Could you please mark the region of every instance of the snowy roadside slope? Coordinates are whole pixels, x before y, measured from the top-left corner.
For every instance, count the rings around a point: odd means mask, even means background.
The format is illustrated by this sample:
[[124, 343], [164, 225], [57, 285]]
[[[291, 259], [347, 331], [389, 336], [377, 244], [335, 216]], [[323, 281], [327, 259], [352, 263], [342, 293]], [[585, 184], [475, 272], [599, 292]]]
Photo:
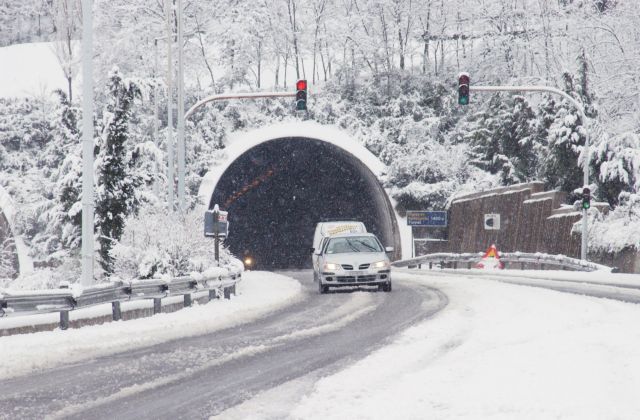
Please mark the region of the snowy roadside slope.
[[436, 418], [483, 419], [539, 419], [544, 418], [587, 419], [636, 418], [640, 410], [640, 352], [639, 305], [499, 283], [482, 279], [451, 275], [434, 277], [423, 274], [397, 273], [396, 278], [403, 281], [426, 283], [443, 291], [450, 299], [449, 306], [436, 317], [406, 331], [397, 341], [341, 372], [320, 380], [309, 394], [300, 400], [290, 413], [290, 417], [298, 419], [385, 419], [392, 418], [413, 419]]
[[15, 234], [16, 230], [15, 225], [16, 210], [13, 201], [6, 190], [0, 185], [0, 212], [2, 212], [7, 220], [12, 233], [14, 235], [14, 241], [18, 255], [19, 265], [19, 271], [21, 275], [24, 275], [33, 273], [33, 262], [29, 254], [29, 249], [20, 236]]
[[288, 277], [266, 272], [246, 272], [237, 287], [238, 295], [230, 300], [218, 300], [205, 305], [198, 305], [168, 314], [161, 314], [151, 317], [63, 331], [59, 330], [22, 335], [0, 337], [0, 379], [25, 374], [42, 369], [148, 346], [184, 337], [209, 333], [253, 320], [267, 313], [293, 303], [303, 295], [300, 283]]
[[19, 97], [38, 97], [42, 95], [48, 96], [56, 89], [67, 90], [66, 81], [55, 52], [53, 43], [43, 42], [37, 43], [18, 44], [0, 48], [0, 93], [0, 97], [10, 98]]

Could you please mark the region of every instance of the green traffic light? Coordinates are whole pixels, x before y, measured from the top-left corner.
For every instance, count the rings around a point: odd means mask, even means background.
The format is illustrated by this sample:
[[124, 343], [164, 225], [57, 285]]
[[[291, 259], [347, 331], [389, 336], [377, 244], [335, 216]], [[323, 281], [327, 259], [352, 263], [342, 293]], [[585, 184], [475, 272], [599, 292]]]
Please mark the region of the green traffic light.
[[468, 105], [469, 103], [469, 97], [467, 96], [459, 96], [458, 104], [461, 105]]
[[586, 210], [590, 208], [590, 202], [588, 201], [583, 201], [582, 206], [582, 208]]

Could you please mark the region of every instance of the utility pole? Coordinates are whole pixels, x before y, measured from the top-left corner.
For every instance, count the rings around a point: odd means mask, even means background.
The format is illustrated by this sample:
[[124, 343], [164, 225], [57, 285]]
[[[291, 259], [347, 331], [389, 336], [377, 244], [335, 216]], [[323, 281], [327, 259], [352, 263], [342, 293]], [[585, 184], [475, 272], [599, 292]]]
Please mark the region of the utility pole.
[[181, 213], [186, 209], [185, 196], [185, 134], [184, 101], [184, 57], [183, 26], [183, 13], [182, 0], [177, 0], [177, 25], [178, 35], [177, 39], [178, 47], [178, 78], [177, 82], [178, 86], [177, 121], [178, 130], [177, 137], [177, 156], [178, 160], [177, 164], [178, 170], [178, 209]]
[[92, 66], [93, 46], [93, 33], [92, 12], [93, 0], [82, 0], [83, 16], [82, 57], [83, 98], [82, 102], [83, 114], [83, 144], [82, 153], [83, 161], [82, 200], [82, 236], [81, 259], [82, 265], [81, 285], [87, 287], [93, 285], [94, 239], [94, 145], [93, 136], [94, 130], [93, 116], [94, 112], [93, 97], [93, 70]]
[[[469, 79], [467, 73], [461, 73], [459, 77], [459, 91], [461, 95], [465, 92], [461, 89], [467, 81], [469, 92], [539, 92], [556, 94], [561, 96], [570, 102], [579, 112], [585, 132], [585, 147], [583, 167], [583, 188], [589, 188], [590, 139], [590, 134], [587, 125], [586, 115], [582, 104], [565, 92], [552, 87], [542, 86], [473, 86], [469, 84]], [[588, 239], [588, 230], [587, 209], [583, 208], [582, 212], [581, 259], [587, 261]]]
[[[153, 131], [154, 145], [158, 148], [158, 124], [159, 116], [158, 93], [158, 37], [154, 41], [154, 118]], [[158, 153], [154, 157], [154, 179], [153, 183], [154, 195], [159, 198], [158, 178], [159, 179], [158, 173], [159, 169], [158, 160]]]
[[168, 171], [167, 175], [168, 197], [168, 208], [171, 213], [174, 209], [174, 164], [173, 141], [173, 137], [172, 133], [173, 127], [173, 90], [172, 81], [173, 77], [172, 60], [172, 41], [173, 33], [171, 25], [172, 5], [172, 0], [166, 0], [167, 26], [167, 51], [168, 63], [167, 86], [167, 110], [168, 116], [167, 139], [167, 157], [168, 161], [167, 165]]

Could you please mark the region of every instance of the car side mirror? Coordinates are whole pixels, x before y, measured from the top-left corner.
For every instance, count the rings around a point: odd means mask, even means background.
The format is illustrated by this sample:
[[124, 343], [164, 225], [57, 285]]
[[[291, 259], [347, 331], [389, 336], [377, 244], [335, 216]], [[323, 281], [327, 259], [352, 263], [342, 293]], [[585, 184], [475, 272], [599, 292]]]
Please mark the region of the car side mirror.
[[386, 247], [385, 250], [386, 253], [390, 253], [394, 251], [394, 247]]
[[321, 250], [318, 250], [313, 253], [316, 255], [320, 255], [322, 254]]
[[311, 247], [310, 249], [310, 253], [314, 253], [315, 249], [316, 248]]

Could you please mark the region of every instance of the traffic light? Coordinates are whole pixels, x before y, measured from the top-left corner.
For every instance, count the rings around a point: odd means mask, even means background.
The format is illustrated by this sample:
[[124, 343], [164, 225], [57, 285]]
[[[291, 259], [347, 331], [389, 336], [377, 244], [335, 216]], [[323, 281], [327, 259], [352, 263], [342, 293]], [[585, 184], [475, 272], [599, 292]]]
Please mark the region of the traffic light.
[[469, 105], [469, 94], [470, 78], [468, 73], [459, 73], [458, 102], [459, 105]]
[[296, 90], [297, 88], [296, 97], [296, 110], [301, 111], [306, 111], [307, 109], [306, 103], [307, 99], [307, 80], [298, 80], [296, 84]]
[[582, 198], [582, 208], [586, 210], [588, 210], [590, 207], [591, 196], [590, 189], [586, 187], [584, 189], [583, 187]]

